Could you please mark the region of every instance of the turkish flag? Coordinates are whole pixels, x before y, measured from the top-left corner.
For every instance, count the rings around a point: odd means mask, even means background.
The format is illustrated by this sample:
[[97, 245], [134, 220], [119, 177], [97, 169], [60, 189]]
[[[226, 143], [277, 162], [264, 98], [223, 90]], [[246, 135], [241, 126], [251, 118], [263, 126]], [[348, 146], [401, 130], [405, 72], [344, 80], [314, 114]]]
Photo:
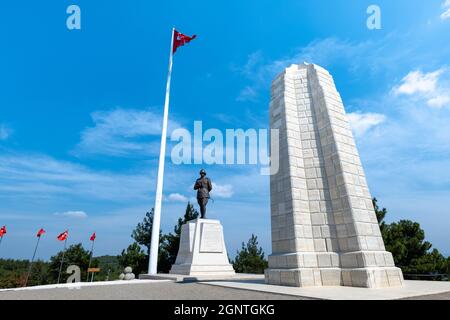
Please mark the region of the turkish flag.
[[96, 233], [95, 232], [91, 235], [90, 240], [90, 241], [94, 241], [96, 238]]
[[173, 49], [173, 53], [175, 53], [178, 47], [183, 46], [187, 43], [196, 38], [196, 34], [191, 37], [183, 34], [175, 30], [174, 31]]
[[7, 233], [6, 226], [4, 226], [0, 228], [0, 237], [3, 237], [5, 233], [6, 234]]
[[60, 241], [65, 241], [68, 237], [68, 230], [65, 231], [59, 235], [58, 235], [57, 239]]
[[42, 228], [38, 231], [37, 236], [37, 237], [41, 237], [45, 232], [46, 231]]

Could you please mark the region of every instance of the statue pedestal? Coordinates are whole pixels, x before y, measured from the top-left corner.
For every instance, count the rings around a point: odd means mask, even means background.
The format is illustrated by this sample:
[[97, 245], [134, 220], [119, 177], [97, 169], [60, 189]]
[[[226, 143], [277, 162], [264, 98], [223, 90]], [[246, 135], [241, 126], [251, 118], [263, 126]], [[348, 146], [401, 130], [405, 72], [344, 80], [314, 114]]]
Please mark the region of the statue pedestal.
[[203, 219], [197, 219], [188, 222], [182, 226], [179, 251], [175, 262], [170, 271], [171, 274], [189, 275], [235, 275], [233, 267], [229, 262], [225, 245], [223, 233], [223, 228], [219, 220]]

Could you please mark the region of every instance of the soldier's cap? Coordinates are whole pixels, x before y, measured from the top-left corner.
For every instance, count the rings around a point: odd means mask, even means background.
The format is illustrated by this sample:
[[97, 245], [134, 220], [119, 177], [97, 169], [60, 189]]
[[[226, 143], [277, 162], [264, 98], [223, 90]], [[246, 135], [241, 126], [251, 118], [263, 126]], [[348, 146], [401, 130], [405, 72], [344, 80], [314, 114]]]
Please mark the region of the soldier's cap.
[[206, 175], [206, 171], [203, 169], [200, 170], [200, 175]]

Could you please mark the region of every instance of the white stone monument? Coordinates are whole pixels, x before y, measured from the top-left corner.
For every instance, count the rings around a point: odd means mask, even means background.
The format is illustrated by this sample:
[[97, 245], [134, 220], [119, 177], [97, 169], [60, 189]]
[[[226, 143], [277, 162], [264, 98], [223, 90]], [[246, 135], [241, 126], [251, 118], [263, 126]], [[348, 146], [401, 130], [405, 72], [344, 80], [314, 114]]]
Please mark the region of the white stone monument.
[[280, 170], [270, 178], [271, 202], [272, 253], [269, 257], [269, 267], [265, 272], [266, 284], [297, 286], [335, 286], [378, 287], [401, 286], [403, 281], [402, 271], [395, 267], [392, 254], [386, 251], [377, 221], [365, 176], [341, 98], [329, 73], [321, 67], [312, 64], [290, 66], [274, 79], [272, 84], [270, 110], [270, 128], [279, 130]]
[[223, 234], [223, 228], [219, 220], [205, 219], [197, 219], [188, 222], [182, 226], [179, 251], [175, 262], [170, 271], [171, 274], [189, 275], [196, 276], [215, 275], [220, 276], [235, 275], [233, 267], [229, 262]]

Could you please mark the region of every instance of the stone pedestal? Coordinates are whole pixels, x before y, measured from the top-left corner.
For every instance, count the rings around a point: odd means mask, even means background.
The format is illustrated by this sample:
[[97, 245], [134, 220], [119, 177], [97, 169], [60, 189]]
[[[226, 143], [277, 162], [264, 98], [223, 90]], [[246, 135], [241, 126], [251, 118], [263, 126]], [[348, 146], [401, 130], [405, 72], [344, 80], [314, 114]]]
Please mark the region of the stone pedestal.
[[171, 274], [190, 275], [235, 275], [233, 267], [229, 262], [225, 245], [223, 233], [223, 228], [219, 220], [203, 219], [197, 219], [188, 222], [182, 226], [180, 245], [176, 261], [170, 271]]
[[403, 278], [401, 270], [395, 267], [392, 254], [386, 251], [381, 235], [364, 172], [342, 101], [331, 76], [325, 69], [313, 64], [291, 65], [273, 80], [270, 108], [270, 128], [279, 130], [279, 171], [270, 177], [272, 241], [272, 253], [268, 259], [270, 268], [265, 271], [266, 283], [290, 286], [333, 286], [338, 285], [377, 288], [376, 287], [402, 286]]

